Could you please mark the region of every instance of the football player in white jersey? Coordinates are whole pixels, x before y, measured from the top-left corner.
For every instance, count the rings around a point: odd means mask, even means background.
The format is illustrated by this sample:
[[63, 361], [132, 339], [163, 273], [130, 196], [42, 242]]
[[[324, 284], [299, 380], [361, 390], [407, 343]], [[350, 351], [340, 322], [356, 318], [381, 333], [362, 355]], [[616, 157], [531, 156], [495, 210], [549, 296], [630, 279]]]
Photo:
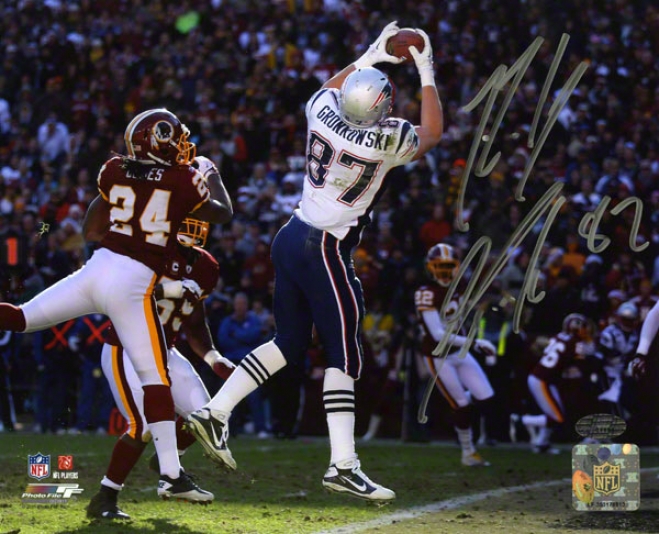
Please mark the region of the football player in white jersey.
[[274, 299], [275, 338], [248, 354], [222, 388], [206, 407], [189, 415], [186, 419], [202, 445], [224, 459], [227, 466], [235, 468], [235, 462], [227, 446], [229, 415], [239, 402], [289, 362], [304, 358], [315, 325], [327, 357], [323, 392], [331, 449], [330, 463], [322, 482], [326, 489], [374, 501], [387, 501], [395, 498], [394, 492], [370, 480], [361, 470], [354, 443], [355, 404], [354, 381], [359, 378], [362, 366], [361, 325], [364, 312], [361, 286], [353, 268], [351, 253], [375, 203], [384, 191], [388, 170], [420, 158], [440, 141], [443, 130], [443, 112], [435, 84], [431, 44], [427, 35], [421, 31], [425, 44], [422, 52], [410, 47], [422, 83], [421, 125], [415, 126], [405, 120], [388, 117], [392, 106], [393, 87], [387, 76], [371, 66], [379, 62], [399, 63], [403, 61], [385, 52], [386, 40], [400, 30], [392, 21], [364, 55], [330, 79], [311, 98], [306, 107], [308, 124], [306, 177], [300, 206], [273, 241], [272, 257], [276, 272]]

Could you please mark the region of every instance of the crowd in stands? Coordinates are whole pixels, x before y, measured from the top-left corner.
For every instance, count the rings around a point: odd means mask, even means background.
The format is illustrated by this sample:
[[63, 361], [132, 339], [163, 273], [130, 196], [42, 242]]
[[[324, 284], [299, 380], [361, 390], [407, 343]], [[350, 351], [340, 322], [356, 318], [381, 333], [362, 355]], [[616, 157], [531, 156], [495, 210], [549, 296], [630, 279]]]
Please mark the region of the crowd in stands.
[[[389, 189], [378, 205], [353, 260], [365, 291], [368, 342], [374, 347], [374, 367], [391, 368], [394, 354], [414, 325], [413, 289], [425, 281], [423, 258], [428, 248], [441, 240], [452, 244], [464, 255], [482, 235], [491, 238], [493, 258], [506, 253], [511, 259], [488, 293], [494, 303], [503, 295], [517, 299], [538, 241], [539, 286], [547, 292], [541, 303], [526, 303], [522, 327], [530, 339], [557, 333], [566, 314], [580, 310], [599, 325], [605, 324], [619, 302], [655, 293], [659, 285], [659, 9], [651, 0], [565, 0], [559, 9], [547, 0], [412, 2], [365, 0], [215, 0], [207, 2], [156, 0], [10, 0], [3, 2], [0, 35], [0, 299], [19, 303], [75, 270], [92, 251], [80, 236], [86, 205], [96, 196], [95, 178], [103, 162], [114, 153], [125, 153], [123, 131], [135, 113], [154, 107], [168, 107], [190, 128], [198, 153], [216, 161], [235, 205], [232, 223], [214, 227], [208, 248], [221, 265], [221, 280], [208, 302], [211, 327], [219, 348], [238, 293], [258, 320], [260, 338], [272, 335], [270, 241], [299, 201], [305, 170], [305, 102], [326, 79], [358, 57], [388, 21], [424, 28], [433, 42], [439, 94], [444, 105], [445, 133], [438, 147], [422, 160], [391, 171]], [[538, 37], [544, 40], [524, 71], [495, 135], [488, 161], [499, 151], [501, 155], [486, 176], [471, 174], [462, 203], [458, 195], [484, 106], [464, 111], [499, 65], [511, 66]], [[19, 336], [0, 347], [15, 392], [34, 387], [36, 366], [26, 363], [33, 352], [31, 336]], [[419, 123], [419, 79], [413, 67], [385, 65], [396, 86], [394, 115]], [[556, 220], [540, 217], [525, 240], [512, 249], [505, 244], [546, 191], [557, 182], [563, 183]], [[537, 155], [528, 141], [533, 134], [537, 145], [561, 88], [584, 61], [586, 67]], [[590, 212], [603, 205], [597, 233], [610, 238], [610, 244], [597, 253], [582, 235]], [[492, 127], [511, 82], [499, 94], [487, 127]], [[635, 197], [642, 200], [643, 210], [633, 203], [615, 216], [613, 207]], [[17, 394], [19, 411], [34, 408], [30, 395]], [[515, 188], [530, 167], [522, 201], [515, 198]], [[455, 221], [460, 215], [470, 226], [461, 232]], [[558, 62], [563, 35], [570, 36]], [[538, 357], [530, 353], [513, 356], [521, 359]]]

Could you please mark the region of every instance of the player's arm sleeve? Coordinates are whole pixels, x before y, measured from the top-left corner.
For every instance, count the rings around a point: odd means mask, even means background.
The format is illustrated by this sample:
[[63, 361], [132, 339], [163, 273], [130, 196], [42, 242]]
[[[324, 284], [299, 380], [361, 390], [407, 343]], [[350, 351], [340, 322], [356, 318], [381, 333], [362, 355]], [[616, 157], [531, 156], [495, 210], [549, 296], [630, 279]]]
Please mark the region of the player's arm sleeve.
[[412, 161], [418, 150], [420, 141], [417, 133], [413, 125], [407, 121], [403, 121], [400, 127], [397, 144], [395, 152], [398, 159], [398, 164], [402, 165]]
[[659, 328], [659, 303], [656, 303], [648, 313], [643, 323], [640, 335], [639, 345], [636, 352], [643, 355], [647, 355], [651, 344], [655, 337]]
[[595, 352], [594, 356], [598, 358], [607, 360], [611, 358], [616, 356], [615, 343], [613, 337], [610, 332], [605, 329], [600, 336], [596, 352]]
[[203, 359], [208, 352], [215, 349], [211, 334], [206, 319], [206, 315], [203, 300], [199, 300], [194, 309], [182, 326], [182, 329], [193, 352], [199, 357]]
[[308, 117], [312, 109], [316, 103], [321, 99], [323, 95], [327, 93], [327, 92], [331, 90], [326, 88], [322, 88], [315, 93], [314, 93], [307, 103], [305, 107], [305, 112]]
[[[421, 313], [423, 320], [428, 330], [431, 334], [434, 340], [438, 343], [446, 334], [446, 330], [441, 320], [440, 313], [435, 309], [430, 310], [426, 310]], [[464, 346], [468, 341], [468, 337], [455, 334], [450, 334], [448, 340], [449, 344], [460, 347]]]
[[110, 172], [110, 168], [112, 164], [112, 160], [104, 163], [99, 172], [97, 178], [97, 186], [99, 193], [103, 198], [105, 200], [109, 202], [109, 190], [111, 186]]
[[100, 241], [108, 231], [111, 225], [110, 216], [111, 205], [99, 194], [90, 204], [83, 222], [83, 237], [87, 242]]

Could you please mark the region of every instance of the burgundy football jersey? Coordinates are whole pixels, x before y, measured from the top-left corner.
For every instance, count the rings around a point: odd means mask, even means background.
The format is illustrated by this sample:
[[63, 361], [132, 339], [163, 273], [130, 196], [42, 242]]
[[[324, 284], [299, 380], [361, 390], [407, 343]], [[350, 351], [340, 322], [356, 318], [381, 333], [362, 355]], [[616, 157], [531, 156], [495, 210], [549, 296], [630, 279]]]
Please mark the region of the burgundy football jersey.
[[154, 165], [146, 177], [136, 177], [122, 167], [122, 158], [116, 157], [107, 161], [100, 170], [98, 177], [98, 189], [103, 198], [112, 205], [110, 216], [112, 225], [99, 245], [117, 253], [128, 256], [148, 266], [158, 274], [162, 274], [168, 257], [176, 247], [176, 236], [183, 219], [210, 198], [210, 192], [201, 174], [187, 164], [168, 167], [163, 165]]
[[562, 332], [551, 338], [548, 345], [544, 350], [543, 355], [530, 373], [536, 377], [548, 383], [557, 383], [561, 378], [563, 370], [574, 362], [577, 357], [576, 348], [578, 340], [570, 334]]
[[[164, 330], [167, 347], [174, 347], [177, 335], [183, 323], [192, 312], [198, 302], [208, 296], [213, 290], [219, 278], [219, 264], [210, 253], [200, 248], [195, 247], [195, 259], [189, 264], [187, 258], [179, 252], [178, 246], [177, 253], [171, 256], [167, 262], [163, 276], [159, 279], [159, 283], [185, 279], [195, 280], [202, 290], [202, 296], [198, 299], [186, 291], [182, 299], [160, 299], [157, 303], [160, 320]], [[107, 331], [106, 342], [111, 345], [120, 345], [119, 340], [112, 325]]]
[[[417, 289], [415, 293], [415, 309], [423, 330], [422, 351], [424, 356], [430, 356], [432, 352], [436, 347], [438, 342], [433, 337], [422, 317], [422, 312], [435, 309], [441, 314], [442, 306], [447, 293], [448, 288], [440, 286], [436, 284], [428, 284]], [[456, 290], [452, 296], [446, 307], [446, 317], [449, 318], [458, 310], [460, 296]], [[453, 349], [449, 348], [449, 354], [461, 349], [458, 346]], [[465, 330], [463, 328], [455, 334], [465, 335]]]

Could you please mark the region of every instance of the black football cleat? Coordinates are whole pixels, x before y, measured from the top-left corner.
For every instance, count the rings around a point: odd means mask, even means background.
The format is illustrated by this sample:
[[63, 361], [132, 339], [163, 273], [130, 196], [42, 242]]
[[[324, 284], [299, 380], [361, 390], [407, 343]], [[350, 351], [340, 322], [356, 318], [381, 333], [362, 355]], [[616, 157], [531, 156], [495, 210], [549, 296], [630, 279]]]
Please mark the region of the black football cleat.
[[173, 479], [166, 475], [161, 475], [160, 478], [157, 491], [158, 496], [166, 500], [170, 498], [194, 503], [207, 504], [213, 501], [214, 496], [211, 492], [201, 489], [183, 469], [181, 469], [179, 478]]
[[117, 501], [117, 495], [112, 495], [110, 492], [101, 490], [93, 496], [86, 509], [86, 514], [89, 519], [127, 520], [130, 519], [130, 516], [118, 508]]

